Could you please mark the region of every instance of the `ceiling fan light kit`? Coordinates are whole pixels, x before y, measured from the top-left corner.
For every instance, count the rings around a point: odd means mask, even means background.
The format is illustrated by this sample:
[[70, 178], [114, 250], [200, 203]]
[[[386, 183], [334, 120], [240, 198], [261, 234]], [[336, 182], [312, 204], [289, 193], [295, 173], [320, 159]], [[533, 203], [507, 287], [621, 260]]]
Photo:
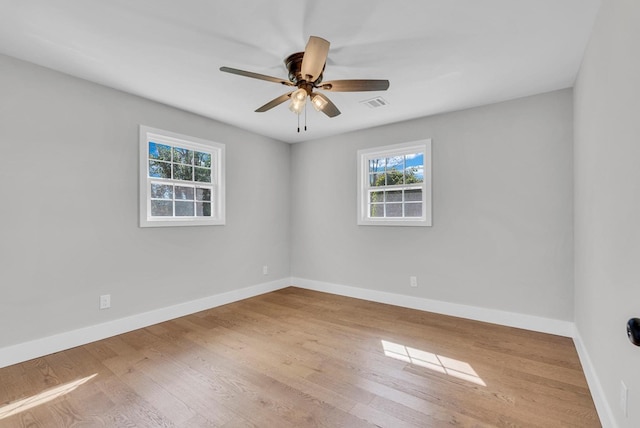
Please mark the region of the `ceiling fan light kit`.
[[300, 114], [303, 110], [306, 103], [307, 91], [303, 88], [299, 88], [291, 94], [291, 102], [289, 106], [289, 109], [296, 114]]
[[266, 112], [290, 99], [289, 110], [299, 115], [305, 108], [307, 98], [311, 98], [311, 103], [316, 110], [322, 112], [331, 118], [340, 114], [339, 109], [324, 95], [313, 90], [318, 89], [337, 92], [385, 91], [389, 86], [389, 80], [367, 80], [363, 79], [343, 80], [338, 80], [322, 83], [323, 74], [326, 64], [330, 43], [322, 38], [311, 35], [304, 52], [298, 52], [288, 56], [284, 61], [288, 72], [288, 80], [247, 71], [221, 66], [220, 71], [298, 88], [294, 91], [281, 95], [255, 110], [258, 112]]
[[312, 99], [312, 104], [316, 111], [323, 111], [328, 103], [327, 102], [324, 98], [318, 96], [314, 96]]

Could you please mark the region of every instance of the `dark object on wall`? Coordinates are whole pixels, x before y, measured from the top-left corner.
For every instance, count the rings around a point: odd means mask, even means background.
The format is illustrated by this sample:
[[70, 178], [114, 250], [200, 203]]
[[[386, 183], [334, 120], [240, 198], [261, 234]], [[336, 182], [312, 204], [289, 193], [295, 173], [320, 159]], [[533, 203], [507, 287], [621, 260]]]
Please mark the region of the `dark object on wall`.
[[636, 346], [640, 346], [640, 318], [633, 318], [628, 321], [627, 326], [627, 334], [631, 342]]

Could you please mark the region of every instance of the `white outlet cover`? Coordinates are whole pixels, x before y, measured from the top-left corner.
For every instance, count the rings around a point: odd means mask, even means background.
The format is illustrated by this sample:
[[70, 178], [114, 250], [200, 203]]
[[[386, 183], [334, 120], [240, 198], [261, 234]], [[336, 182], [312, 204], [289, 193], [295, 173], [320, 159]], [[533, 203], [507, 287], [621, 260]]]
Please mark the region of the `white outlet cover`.
[[100, 309], [105, 309], [110, 308], [110, 295], [101, 295], [100, 297], [100, 301], [99, 305]]

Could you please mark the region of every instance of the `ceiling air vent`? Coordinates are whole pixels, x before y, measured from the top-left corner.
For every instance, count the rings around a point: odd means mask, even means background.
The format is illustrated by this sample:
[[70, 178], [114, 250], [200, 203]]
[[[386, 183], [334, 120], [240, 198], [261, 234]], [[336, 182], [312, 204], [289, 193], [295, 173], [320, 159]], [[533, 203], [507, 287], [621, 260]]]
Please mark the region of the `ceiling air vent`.
[[367, 100], [361, 101], [362, 104], [366, 105], [371, 108], [377, 108], [385, 106], [389, 104], [386, 100], [381, 97], [377, 97]]

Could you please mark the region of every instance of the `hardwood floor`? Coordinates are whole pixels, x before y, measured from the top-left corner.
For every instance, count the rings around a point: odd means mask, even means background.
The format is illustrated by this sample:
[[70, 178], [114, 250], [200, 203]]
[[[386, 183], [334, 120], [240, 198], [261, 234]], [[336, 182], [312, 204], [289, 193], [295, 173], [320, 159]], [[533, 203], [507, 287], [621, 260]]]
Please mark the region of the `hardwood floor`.
[[9, 367], [0, 369], [0, 427], [313, 427], [433, 427], [448, 426], [481, 427], [596, 427], [600, 425], [572, 339], [482, 323], [294, 288], [289, 288], [202, 312]]

